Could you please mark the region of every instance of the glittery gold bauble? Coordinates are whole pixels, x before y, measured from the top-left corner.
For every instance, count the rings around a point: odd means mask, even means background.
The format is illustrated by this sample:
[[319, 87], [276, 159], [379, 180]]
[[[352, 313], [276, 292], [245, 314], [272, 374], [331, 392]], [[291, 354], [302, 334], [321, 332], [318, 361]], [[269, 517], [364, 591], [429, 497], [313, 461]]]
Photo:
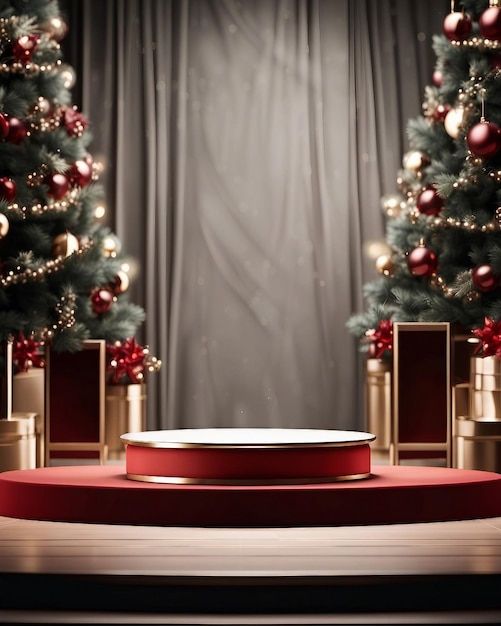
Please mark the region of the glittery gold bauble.
[[403, 158], [403, 164], [404, 168], [408, 171], [416, 174], [429, 164], [429, 158], [422, 152], [418, 150], [413, 150], [406, 153]]
[[3, 238], [8, 234], [9, 230], [9, 223], [8, 219], [5, 214], [1, 213], [0, 214], [0, 238]]
[[54, 238], [53, 243], [52, 249], [52, 253], [54, 257], [67, 257], [79, 250], [79, 242], [77, 238], [73, 234], [69, 233], [62, 233]]
[[398, 194], [385, 194], [381, 199], [381, 206], [385, 214], [389, 217], [397, 217], [400, 215], [402, 202], [403, 202], [403, 197]]
[[64, 20], [60, 17], [54, 17], [49, 20], [43, 25], [45, 31], [50, 35], [57, 41], [62, 40], [65, 36], [68, 29], [67, 25]]
[[60, 66], [60, 75], [62, 78], [64, 87], [67, 89], [71, 89], [75, 85], [76, 79], [76, 75], [74, 70], [70, 65], [64, 64]]
[[381, 274], [387, 276], [392, 276], [394, 269], [394, 262], [391, 256], [385, 254], [378, 257], [376, 261], [376, 270]]
[[37, 111], [42, 115], [46, 115], [49, 113], [51, 108], [51, 104], [49, 100], [45, 98], [41, 97], [39, 97], [36, 104]]
[[450, 110], [447, 114], [444, 121], [444, 127], [449, 136], [454, 139], [457, 139], [459, 135], [461, 127], [464, 121], [464, 117], [465, 111], [464, 107], [460, 106]]
[[118, 239], [113, 235], [107, 235], [103, 240], [102, 247], [104, 255], [108, 257], [115, 257], [119, 252], [121, 247]]

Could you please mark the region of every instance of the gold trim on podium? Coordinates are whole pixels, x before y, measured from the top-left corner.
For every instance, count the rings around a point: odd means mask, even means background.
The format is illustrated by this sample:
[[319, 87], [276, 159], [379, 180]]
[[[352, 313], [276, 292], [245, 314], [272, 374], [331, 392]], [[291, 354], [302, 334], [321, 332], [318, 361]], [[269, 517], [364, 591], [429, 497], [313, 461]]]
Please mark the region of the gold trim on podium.
[[355, 474], [332, 477], [285, 478], [261, 479], [236, 479], [196, 478], [165, 476], [156, 476], [127, 473], [127, 478], [131, 480], [161, 484], [188, 485], [215, 485], [238, 486], [280, 485], [309, 484], [320, 484], [351, 481], [365, 479], [371, 477], [370, 473]]
[[167, 442], [140, 441], [126, 435], [122, 435], [121, 438], [125, 445], [130, 445], [140, 447], [145, 447], [169, 449], [248, 449], [290, 449], [313, 448], [330, 448], [341, 447], [343, 448], [369, 444], [376, 439], [375, 435], [357, 441], [349, 442], [301, 443], [265, 444], [227, 444], [205, 443]]

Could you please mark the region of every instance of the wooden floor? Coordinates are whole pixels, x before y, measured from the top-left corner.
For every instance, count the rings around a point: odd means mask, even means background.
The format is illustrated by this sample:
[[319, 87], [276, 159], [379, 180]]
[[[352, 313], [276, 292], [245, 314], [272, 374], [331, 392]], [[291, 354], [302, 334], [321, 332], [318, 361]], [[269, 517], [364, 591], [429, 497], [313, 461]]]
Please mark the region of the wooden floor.
[[[233, 617], [210, 622], [208, 615], [240, 615], [240, 623], [316, 623], [335, 623], [364, 610], [383, 617], [381, 623], [402, 622], [405, 615], [428, 614], [448, 619], [455, 616], [450, 623], [457, 623], [472, 610], [484, 609], [483, 618], [474, 623], [495, 623], [501, 621], [501, 518], [458, 522], [384, 526], [324, 528], [238, 529], [168, 528], [72, 524], [0, 518], [0, 621], [12, 623], [24, 619], [29, 611], [55, 618], [51, 610], [103, 612], [140, 611], [144, 618], [170, 623], [236, 623]], [[278, 621], [283, 614], [303, 615], [300, 621]], [[269, 616], [263, 617], [244, 618], [253, 612]], [[307, 621], [309, 614], [317, 614], [312, 622]]]

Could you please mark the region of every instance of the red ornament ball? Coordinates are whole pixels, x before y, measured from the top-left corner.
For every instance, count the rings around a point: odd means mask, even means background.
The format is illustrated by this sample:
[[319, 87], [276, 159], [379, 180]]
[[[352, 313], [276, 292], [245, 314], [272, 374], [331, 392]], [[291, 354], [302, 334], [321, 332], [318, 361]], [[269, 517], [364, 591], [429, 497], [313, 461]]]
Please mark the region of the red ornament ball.
[[443, 34], [450, 40], [464, 40], [470, 35], [472, 28], [472, 23], [470, 18], [468, 15], [461, 12], [453, 12], [447, 15], [443, 23]]
[[434, 85], [435, 86], [439, 88], [442, 86], [443, 82], [443, 75], [442, 71], [438, 70], [435, 70], [432, 75], [432, 81]]
[[416, 205], [420, 213], [427, 215], [434, 216], [438, 215], [443, 207], [443, 201], [434, 187], [430, 186], [422, 191], [417, 198]]
[[501, 39], [501, 8], [493, 6], [485, 10], [481, 15], [479, 21], [480, 34], [484, 37], [491, 40], [496, 40]]
[[0, 113], [0, 136], [5, 139], [8, 135], [9, 131], [9, 122], [7, 116], [4, 114]]
[[467, 142], [469, 150], [476, 156], [489, 158], [495, 155], [501, 148], [501, 129], [496, 124], [489, 122], [481, 121], [470, 128], [467, 135]]
[[409, 253], [407, 260], [408, 266], [410, 271], [413, 276], [421, 277], [430, 276], [436, 272], [438, 264], [438, 259], [434, 251], [424, 246], [419, 246]]
[[45, 179], [45, 183], [49, 186], [49, 193], [55, 200], [59, 200], [63, 198], [69, 189], [69, 183], [68, 178], [63, 174], [59, 173], [55, 173], [50, 175]]
[[432, 116], [434, 120], [440, 122], [445, 120], [445, 118], [451, 109], [450, 105], [446, 104], [439, 104], [437, 106], [433, 112]]
[[14, 58], [19, 62], [26, 63], [30, 61], [32, 56], [36, 49], [39, 40], [37, 35], [32, 34], [30, 35], [25, 35], [19, 38], [14, 44], [12, 50]]
[[499, 283], [499, 279], [495, 275], [491, 266], [486, 264], [475, 267], [472, 271], [472, 279], [474, 287], [479, 291], [486, 292], [491, 291], [497, 287]]
[[7, 141], [14, 144], [18, 144], [26, 138], [27, 134], [27, 130], [25, 125], [23, 121], [19, 119], [11, 116], [8, 120], [8, 130]]
[[16, 184], [11, 178], [7, 177], [0, 177], [0, 197], [8, 202], [12, 202], [15, 198], [16, 194]]
[[109, 289], [105, 288], [101, 288], [94, 291], [91, 296], [91, 302], [94, 313], [98, 315], [102, 315], [110, 311], [114, 298], [114, 294]]
[[72, 166], [68, 172], [68, 176], [70, 183], [74, 186], [84, 187], [90, 183], [92, 179], [92, 168], [90, 164], [84, 160], [77, 160]]

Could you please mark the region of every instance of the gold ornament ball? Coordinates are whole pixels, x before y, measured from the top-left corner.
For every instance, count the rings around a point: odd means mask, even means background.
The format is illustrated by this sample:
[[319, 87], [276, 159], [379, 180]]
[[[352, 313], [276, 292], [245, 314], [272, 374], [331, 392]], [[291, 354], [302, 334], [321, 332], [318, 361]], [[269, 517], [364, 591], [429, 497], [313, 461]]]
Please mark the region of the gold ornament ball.
[[0, 214], [0, 239], [5, 237], [8, 234], [9, 230], [9, 223], [8, 219], [5, 214], [1, 213]]
[[41, 97], [39, 97], [36, 104], [38, 112], [42, 115], [46, 115], [50, 112], [51, 106], [51, 105], [48, 99]]
[[104, 255], [107, 257], [116, 257], [120, 251], [121, 247], [119, 240], [113, 235], [109, 235], [103, 239], [102, 247]]
[[61, 41], [67, 33], [68, 29], [66, 22], [60, 17], [52, 17], [45, 25], [45, 31], [50, 35], [57, 41]]
[[447, 133], [451, 138], [456, 139], [458, 138], [462, 125], [464, 121], [464, 114], [465, 112], [464, 107], [460, 106], [452, 109], [448, 112], [445, 118], [444, 123], [444, 127]]
[[385, 214], [389, 217], [397, 217], [400, 215], [403, 199], [402, 195], [396, 194], [385, 194], [381, 199], [381, 206]]
[[130, 281], [129, 277], [127, 273], [121, 270], [119, 270], [116, 275], [113, 287], [116, 294], [126, 292], [129, 287]]
[[394, 269], [394, 262], [391, 256], [385, 254], [378, 257], [376, 261], [376, 268], [379, 273], [386, 276], [392, 276]]
[[52, 253], [54, 257], [67, 257], [74, 253], [78, 251], [79, 247], [79, 242], [76, 236], [70, 233], [62, 233], [54, 238], [53, 243], [52, 249]]
[[422, 152], [418, 150], [413, 150], [406, 153], [403, 158], [403, 167], [408, 171], [416, 174], [422, 170], [425, 166], [429, 164], [429, 158]]
[[66, 64], [62, 64], [60, 68], [60, 75], [62, 78], [64, 87], [67, 89], [71, 89], [75, 85], [76, 79], [76, 75], [74, 69], [70, 66]]

